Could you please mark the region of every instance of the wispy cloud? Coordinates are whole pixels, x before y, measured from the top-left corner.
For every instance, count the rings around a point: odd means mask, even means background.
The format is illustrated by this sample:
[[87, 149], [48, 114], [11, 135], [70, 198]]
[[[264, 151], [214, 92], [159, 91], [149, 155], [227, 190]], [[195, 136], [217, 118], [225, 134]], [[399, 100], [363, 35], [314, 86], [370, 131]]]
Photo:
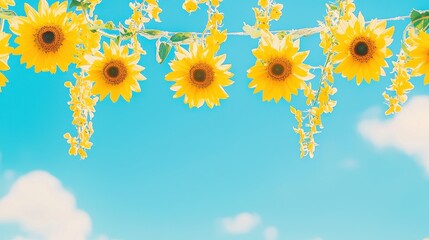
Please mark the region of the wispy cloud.
[[351, 170], [356, 170], [358, 169], [360, 165], [359, 166], [359, 161], [356, 160], [351, 158], [347, 158], [349, 159], [346, 159], [341, 162], [341, 166], [343, 169], [353, 171]]
[[279, 232], [278, 234], [278, 229], [276, 227], [272, 226], [271, 227], [267, 227], [264, 231], [264, 239], [267, 240], [277, 240], [278, 238]]
[[407, 105], [397, 114], [392, 119], [386, 120], [380, 120], [378, 116], [366, 117], [358, 124], [358, 129], [361, 134], [378, 148], [394, 147], [411, 156], [414, 156], [420, 165], [422, 165], [428, 175], [429, 175], [429, 143], [428, 139], [429, 133], [429, 97], [425, 96], [418, 96], [411, 99]]
[[29, 236], [18, 236], [14, 239], [19, 239], [40, 238], [48, 240], [81, 240], [86, 239], [91, 231], [91, 221], [89, 215], [85, 212], [77, 208], [74, 196], [63, 187], [58, 179], [46, 172], [42, 171], [34, 171], [19, 178], [12, 186], [7, 195], [0, 200], [0, 223], [18, 223]]
[[237, 215], [233, 217], [227, 217], [222, 219], [221, 222], [222, 229], [226, 232], [230, 234], [244, 234], [249, 232], [253, 229], [260, 224], [261, 220], [258, 214], [252, 213], [248, 213], [244, 212]]

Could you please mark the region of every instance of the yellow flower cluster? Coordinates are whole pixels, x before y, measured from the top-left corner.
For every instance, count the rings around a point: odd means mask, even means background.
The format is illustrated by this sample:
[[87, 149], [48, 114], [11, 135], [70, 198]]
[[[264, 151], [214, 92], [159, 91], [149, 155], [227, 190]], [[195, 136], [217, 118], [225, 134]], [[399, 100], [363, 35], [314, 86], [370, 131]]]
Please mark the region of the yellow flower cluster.
[[[11, 53], [13, 48], [9, 47], [9, 40], [11, 36], [10, 34], [7, 34], [3, 32], [0, 32], [0, 71], [6, 71], [10, 69], [8, 65], [8, 61], [10, 53]], [[1, 88], [5, 86], [8, 81], [8, 80], [5, 75], [1, 72], [0, 73], [0, 92], [2, 92]]]
[[152, 19], [157, 22], [161, 22], [159, 15], [162, 11], [158, 4], [158, 0], [142, 0], [141, 2], [137, 1], [128, 3], [130, 8], [131, 8], [133, 12], [131, 16], [124, 22], [128, 27], [127, 29], [121, 28], [120, 30], [122, 34], [128, 36], [131, 40], [129, 47], [134, 51], [144, 55], [146, 54], [146, 51], [142, 48], [141, 44], [138, 39], [139, 33], [141, 30], [145, 29], [145, 24], [149, 22]]
[[189, 13], [196, 11], [198, 9], [198, 5], [201, 4], [205, 4], [210, 5], [216, 8], [218, 7], [223, 0], [185, 0], [183, 4], [182, 3], [182, 8]]
[[69, 89], [71, 100], [67, 103], [70, 105], [70, 109], [73, 113], [73, 119], [72, 124], [76, 127], [77, 133], [77, 137], [72, 137], [70, 133], [64, 134], [64, 137], [70, 145], [69, 154], [76, 156], [78, 153], [81, 159], [85, 159], [87, 156], [86, 150], [90, 150], [93, 144], [90, 139], [94, 132], [92, 122], [92, 118], [94, 117], [95, 107], [98, 101], [98, 97], [95, 97], [92, 93], [93, 84], [89, 81], [86, 81], [83, 76], [80, 76], [75, 73], [74, 76], [76, 80], [75, 85], [68, 81], [64, 84]]
[[252, 26], [245, 24], [243, 28], [244, 31], [253, 38], [257, 38], [261, 36], [261, 31], [269, 31], [270, 27], [270, 22], [274, 20], [277, 21], [279, 20], [282, 14], [283, 4], [276, 3], [275, 1], [265, 0], [258, 0], [258, 8], [253, 8], [255, 16], [255, 24]]
[[406, 66], [408, 59], [407, 55], [404, 50], [401, 49], [400, 53], [397, 56], [397, 61], [393, 63], [393, 73], [395, 73], [394, 77], [391, 80], [392, 84], [386, 89], [393, 92], [394, 92], [394, 96], [390, 96], [385, 91], [383, 95], [389, 107], [384, 114], [388, 115], [393, 114], [398, 112], [402, 109], [401, 105], [402, 105], [408, 100], [407, 94], [415, 87], [410, 81], [411, 75], [410, 77], [409, 71]]

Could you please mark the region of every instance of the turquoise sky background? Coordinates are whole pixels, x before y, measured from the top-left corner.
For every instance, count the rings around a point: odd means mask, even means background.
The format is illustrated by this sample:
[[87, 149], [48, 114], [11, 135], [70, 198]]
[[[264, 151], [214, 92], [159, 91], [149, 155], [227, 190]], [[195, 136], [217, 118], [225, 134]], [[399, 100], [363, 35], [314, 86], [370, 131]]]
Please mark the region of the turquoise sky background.
[[[256, 62], [250, 50], [257, 46], [257, 40], [247, 37], [231, 36], [219, 52], [228, 54], [226, 63], [231, 63], [235, 83], [226, 89], [230, 97], [215, 108], [189, 109], [182, 99], [172, 99], [171, 84], [163, 79], [170, 70], [168, 64], [158, 65], [155, 60], [155, 41], [141, 40], [148, 54], [142, 57], [140, 64], [146, 67], [143, 73], [148, 80], [141, 83], [142, 93], [134, 94], [130, 104], [121, 99], [114, 105], [108, 99], [98, 104], [94, 125], [93, 148], [85, 162], [67, 155], [68, 145], [61, 135], [73, 130], [71, 113], [68, 108], [68, 90], [63, 85], [65, 81], [72, 79], [72, 71], [53, 75], [47, 73], [37, 74], [19, 64], [20, 56], [11, 56], [10, 61], [11, 70], [5, 73], [10, 81], [0, 94], [0, 174], [12, 173], [8, 181], [0, 177], [0, 198], [6, 195], [14, 180], [34, 170], [44, 170], [55, 176], [76, 199], [78, 208], [88, 213], [92, 223], [91, 240], [106, 234], [110, 239], [185, 240], [263, 240], [264, 229], [272, 225], [278, 230], [278, 240], [313, 240], [317, 238], [325, 240], [421, 240], [429, 235], [429, 178], [414, 157], [393, 148], [379, 149], [359, 133], [357, 126], [361, 120], [379, 108], [383, 113], [386, 108], [381, 94], [390, 83], [391, 74], [370, 85], [356, 86], [355, 82], [336, 76], [337, 93], [334, 98], [339, 102], [333, 114], [323, 117], [325, 129], [317, 137], [318, 145], [315, 158], [299, 158], [298, 137], [291, 128], [297, 124], [288, 106], [303, 107], [303, 96], [293, 98], [292, 103], [262, 102], [261, 94], [254, 95], [247, 86], [250, 81], [245, 71]], [[324, 18], [326, 1], [318, 0], [280, 1], [284, 6], [283, 17], [272, 25], [273, 30], [316, 26], [316, 21]], [[148, 27], [174, 31], [199, 31], [204, 28], [206, 17], [204, 8], [190, 15], [181, 8], [182, 0], [160, 0], [162, 23], [150, 23]], [[356, 0], [356, 7], [368, 19], [408, 15], [411, 9], [429, 9], [427, 0], [386, 0], [372, 1]], [[254, 24], [253, 8], [257, 4], [256, 0], [224, 0], [219, 9], [225, 13], [224, 27], [231, 31], [241, 31], [244, 22]], [[260, 224], [246, 234], [229, 234], [220, 228], [220, 220], [244, 212], [254, 213], [260, 217]], [[123, 21], [131, 14], [127, 1], [103, 0], [96, 11], [100, 18], [116, 22]], [[312, 50], [306, 64], [319, 65], [325, 61], [319, 45], [319, 37], [315, 35], [301, 40], [301, 50]], [[11, 239], [17, 235], [26, 235], [18, 223], [0, 224], [0, 239]], [[387, 23], [395, 28], [394, 43], [390, 46], [395, 54], [399, 51], [402, 32], [409, 20]], [[412, 79], [416, 87], [409, 96], [429, 95], [429, 88], [424, 86], [422, 77]], [[24, 0], [16, 0], [15, 11], [22, 16]], [[24, 2], [37, 7], [38, 0]]]

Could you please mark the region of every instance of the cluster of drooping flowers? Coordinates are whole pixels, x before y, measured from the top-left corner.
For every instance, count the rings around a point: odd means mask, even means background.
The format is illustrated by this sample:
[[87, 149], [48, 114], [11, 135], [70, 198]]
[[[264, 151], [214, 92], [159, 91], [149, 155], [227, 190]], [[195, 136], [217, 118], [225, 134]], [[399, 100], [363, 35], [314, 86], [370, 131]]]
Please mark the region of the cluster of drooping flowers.
[[388, 108], [385, 113], [387, 115], [394, 114], [400, 112], [403, 105], [408, 99], [408, 94], [415, 87], [411, 82], [411, 76], [418, 76], [425, 75], [424, 84], [429, 84], [429, 63], [428, 59], [429, 49], [429, 35], [427, 32], [429, 25], [424, 21], [427, 16], [427, 14], [414, 10], [411, 13], [412, 23], [409, 24], [403, 34], [402, 45], [400, 52], [397, 56], [397, 60], [393, 62], [393, 70], [394, 76], [391, 80], [392, 84], [387, 89], [390, 94], [383, 92], [383, 97], [385, 98]]
[[[207, 8], [208, 20], [202, 32], [174, 32], [155, 29], [146, 29], [146, 24], [151, 21], [160, 22], [161, 8], [156, 0], [135, 0], [128, 4], [133, 14], [122, 23], [115, 23], [97, 18], [96, 9], [103, 0], [75, 0], [56, 2], [49, 6], [46, 0], [39, 0], [38, 10], [26, 5], [26, 16], [17, 16], [9, 7], [16, 3], [12, 0], [0, 1], [0, 92], [8, 81], [2, 72], [9, 69], [8, 59], [12, 49], [8, 43], [11, 35], [4, 32], [5, 21], [9, 22], [11, 32], [16, 35], [15, 41], [17, 46], [14, 52], [28, 68], [34, 67], [35, 72], [56, 72], [57, 68], [65, 72], [73, 64], [79, 73], [74, 73], [74, 81], [68, 81], [64, 84], [69, 90], [71, 99], [68, 103], [73, 114], [72, 124], [76, 127], [76, 134], [66, 133], [65, 137], [70, 146], [69, 155], [78, 155], [83, 159], [87, 157], [87, 152], [92, 146], [91, 137], [94, 132], [92, 121], [97, 103], [109, 96], [113, 103], [122, 97], [126, 101], [130, 101], [134, 93], [141, 91], [139, 82], [146, 79], [142, 74], [144, 67], [139, 65], [140, 57], [146, 53], [140, 41], [141, 37], [156, 41], [156, 59], [159, 64], [166, 61], [171, 51], [175, 53], [170, 63], [171, 72], [164, 77], [172, 83], [173, 98], [181, 98], [191, 108], [198, 108], [206, 105], [210, 108], [220, 105], [220, 101], [229, 98], [225, 88], [233, 83], [230, 64], [224, 64], [227, 54], [218, 54], [228, 35], [258, 37], [258, 47], [252, 50], [256, 63], [248, 69], [249, 87], [256, 93], [261, 93], [263, 101], [292, 101], [292, 97], [302, 92], [306, 103], [305, 109], [289, 108], [298, 123], [293, 129], [299, 136], [301, 156], [314, 156], [316, 145], [315, 136], [323, 127], [322, 115], [332, 112], [337, 102], [331, 98], [338, 91], [334, 86], [334, 72], [350, 80], [355, 79], [358, 86], [364, 82], [378, 81], [385, 73], [384, 69], [389, 66], [386, 60], [394, 54], [388, 47], [392, 43], [393, 27], [387, 27], [387, 20], [403, 20], [409, 17], [395, 17], [390, 19], [366, 21], [361, 13], [356, 14], [354, 0], [336, 0], [327, 4], [327, 14], [318, 27], [289, 30], [271, 30], [271, 22], [279, 20], [282, 15], [283, 5], [273, 0], [254, 0], [257, 7], [253, 8], [256, 22], [252, 25], [244, 24], [243, 32], [228, 32], [223, 23], [224, 15], [220, 10], [221, 0], [184, 0], [182, 8], [190, 14], [200, 8]], [[388, 106], [387, 115], [399, 112], [409, 93], [414, 87], [410, 81], [412, 76], [425, 76], [424, 83], [429, 84], [429, 33], [428, 11], [413, 10], [410, 15], [411, 22], [405, 30], [401, 49], [393, 63], [393, 76], [391, 84], [383, 94]], [[314, 67], [304, 63], [310, 52], [300, 50], [300, 37], [320, 34], [320, 45], [326, 58], [323, 65]], [[310, 72], [320, 70], [320, 75], [318, 79]]]
[[346, 21], [350, 20], [355, 8], [353, 0], [346, 0], [344, 1], [338, 1], [326, 4], [327, 12], [324, 22], [319, 22], [320, 28], [320, 35], [321, 41], [320, 45], [326, 57], [325, 63], [321, 68], [321, 77], [319, 83], [314, 86], [310, 83], [304, 85], [304, 95], [306, 98], [306, 104], [309, 108], [303, 111], [291, 107], [291, 113], [294, 114], [298, 124], [294, 131], [299, 135], [299, 139], [301, 157], [308, 155], [313, 158], [316, 145], [315, 134], [319, 133], [323, 128], [322, 119], [322, 115], [326, 113], [331, 113], [337, 102], [330, 97], [338, 91], [334, 86], [334, 81], [333, 73], [334, 69], [334, 63], [333, 58], [335, 54], [334, 46], [338, 45], [338, 41], [335, 36], [341, 21]]
[[77, 136], [73, 138], [70, 133], [63, 134], [67, 141], [70, 145], [69, 154], [72, 155], [78, 155], [84, 160], [87, 156], [86, 150], [91, 149], [93, 144], [90, 139], [94, 132], [92, 121], [92, 119], [94, 116], [95, 106], [98, 101], [98, 97], [97, 97], [92, 94], [92, 90], [93, 84], [90, 82], [83, 79], [83, 76], [79, 76], [78, 74], [74, 73], [75, 80], [75, 84], [69, 81], [66, 82], [65, 85], [69, 89], [71, 100], [67, 103], [70, 105], [70, 109], [73, 113], [73, 119], [72, 123], [77, 129]]
[[261, 31], [270, 31], [270, 22], [274, 20], [274, 21], [278, 21], [282, 14], [283, 4], [277, 3], [271, 0], [258, 0], [258, 7], [253, 8], [255, 16], [255, 22], [253, 26], [249, 25], [245, 23], [243, 29], [247, 34], [253, 38], [257, 38], [261, 36]]

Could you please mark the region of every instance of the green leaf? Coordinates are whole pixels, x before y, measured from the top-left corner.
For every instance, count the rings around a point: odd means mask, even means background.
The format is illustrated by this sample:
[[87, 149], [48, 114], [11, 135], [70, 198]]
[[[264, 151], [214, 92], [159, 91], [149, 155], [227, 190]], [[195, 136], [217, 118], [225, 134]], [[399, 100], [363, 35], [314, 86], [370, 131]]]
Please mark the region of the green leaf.
[[9, 19], [16, 16], [18, 15], [13, 11], [11, 10], [2, 9], [0, 11], [0, 18], [5, 19]]
[[287, 33], [284, 31], [280, 31], [282, 32], [279, 32], [276, 34], [279, 39], [281, 40], [287, 36]]
[[115, 28], [115, 24], [111, 21], [110, 21], [106, 23], [105, 22], [104, 27], [108, 30], [114, 30]]
[[411, 23], [412, 23], [414, 27], [420, 30], [425, 31], [429, 28], [429, 10], [425, 11], [420, 11], [413, 9], [411, 13], [410, 14]]
[[71, 0], [69, 7], [69, 9], [71, 9], [75, 7], [78, 7], [85, 8], [89, 7], [91, 3], [89, 2], [85, 2], [81, 0]]
[[143, 30], [138, 32], [143, 36], [148, 39], [157, 39], [165, 35], [164, 32], [163, 32], [159, 30]]
[[157, 41], [156, 46], [157, 44], [157, 48], [156, 59], [158, 63], [162, 64], [165, 60], [169, 54], [171, 50], [171, 44], [164, 42]]
[[173, 42], [180, 42], [185, 40], [191, 37], [191, 34], [189, 33], [177, 33], [175, 34], [170, 37], [170, 41]]

